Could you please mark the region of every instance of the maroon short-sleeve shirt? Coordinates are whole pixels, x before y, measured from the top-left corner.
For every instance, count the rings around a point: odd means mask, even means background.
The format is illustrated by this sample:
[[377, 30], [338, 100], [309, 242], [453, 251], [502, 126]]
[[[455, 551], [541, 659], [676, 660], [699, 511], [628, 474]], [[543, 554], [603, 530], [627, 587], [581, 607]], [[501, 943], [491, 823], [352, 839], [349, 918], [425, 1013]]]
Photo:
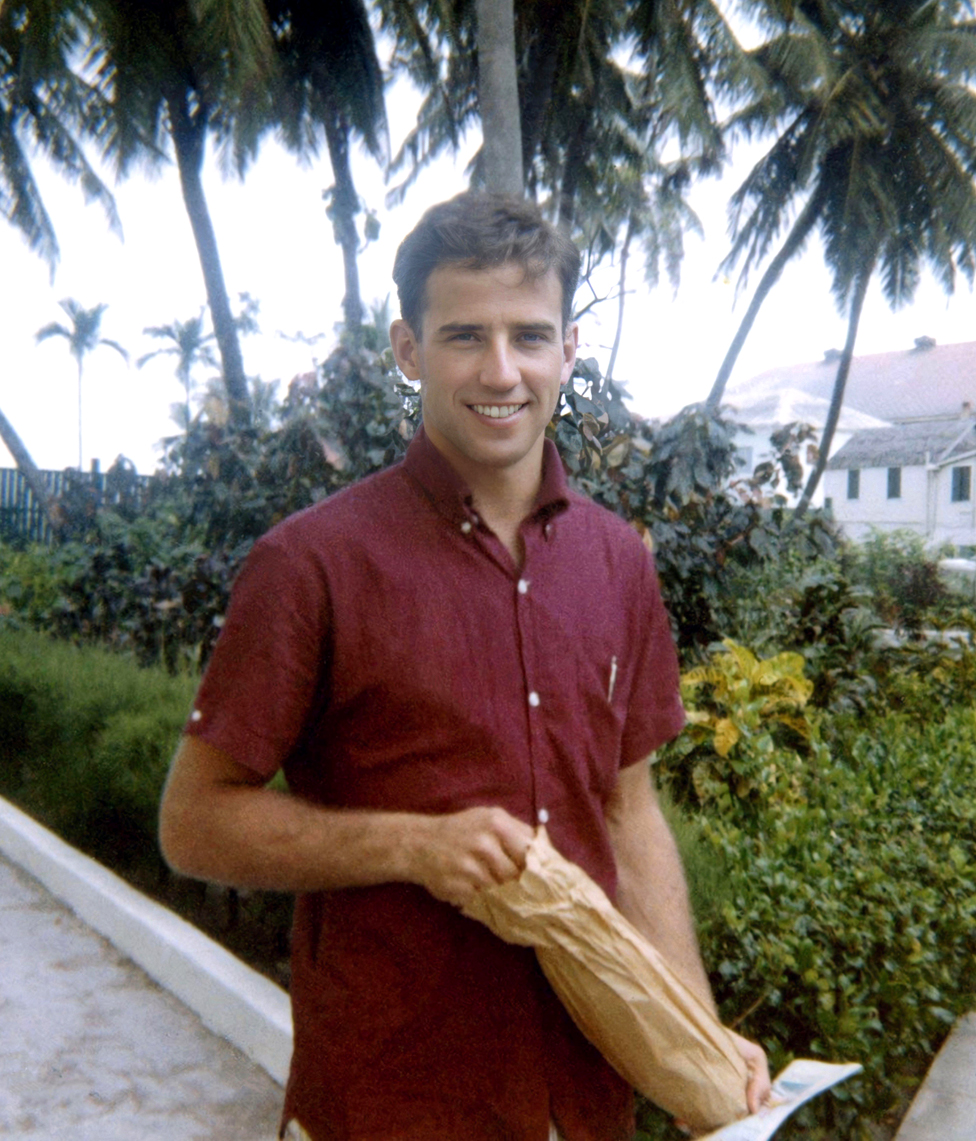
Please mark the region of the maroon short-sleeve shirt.
[[[225, 624], [186, 729], [267, 777], [283, 766], [292, 791], [322, 805], [438, 813], [496, 804], [528, 823], [545, 822], [552, 842], [614, 896], [616, 871], [603, 811], [621, 767], [641, 761], [683, 725], [676, 656], [651, 557], [637, 534], [617, 517], [569, 489], [555, 448], [547, 442], [541, 491], [522, 532], [526, 556], [521, 571], [477, 515], [465, 485], [420, 430], [403, 462], [283, 522], [256, 544], [235, 584]], [[634, 1132], [629, 1089], [573, 1026], [526, 948], [510, 946], [414, 885], [396, 883], [299, 897], [291, 963], [296, 1045], [284, 1108], [318, 1141], [375, 1138], [427, 1141], [545, 1141], [550, 1117], [568, 1141], [618, 1141]]]

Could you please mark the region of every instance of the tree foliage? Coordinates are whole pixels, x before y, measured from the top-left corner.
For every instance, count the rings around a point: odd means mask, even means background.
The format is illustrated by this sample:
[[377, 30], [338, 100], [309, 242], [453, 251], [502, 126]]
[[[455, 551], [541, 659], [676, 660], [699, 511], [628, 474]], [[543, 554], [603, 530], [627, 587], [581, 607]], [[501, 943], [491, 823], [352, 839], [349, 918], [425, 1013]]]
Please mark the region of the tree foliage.
[[80, 184], [86, 199], [100, 203], [114, 232], [122, 234], [114, 199], [85, 154], [85, 144], [95, 138], [111, 146], [111, 133], [107, 129], [107, 106], [102, 92], [76, 72], [76, 62], [89, 43], [90, 25], [85, 9], [53, 0], [10, 0], [0, 6], [0, 211], [49, 266], [52, 276], [60, 254], [55, 229], [42, 198], [31, 165], [39, 152], [67, 179]]
[[799, 203], [803, 204], [780, 249], [767, 268], [707, 400], [717, 407], [737, 356], [760, 307], [785, 265], [819, 231], [838, 307], [848, 316], [848, 331], [816, 465], [796, 510], [802, 516], [822, 475], [840, 412], [866, 290], [876, 270], [889, 304], [896, 307], [911, 301], [925, 263], [949, 293], [959, 271], [972, 283], [976, 266], [976, 101], [976, 23], [960, 18], [958, 3], [907, 0], [881, 5], [859, 0], [836, 3], [816, 0], [785, 6], [774, 33], [751, 54], [768, 79], [757, 98], [730, 117], [729, 131], [749, 138], [774, 132], [774, 142], [733, 196], [730, 208], [733, 244], [722, 268], [729, 270], [741, 261], [741, 283], [767, 255]]

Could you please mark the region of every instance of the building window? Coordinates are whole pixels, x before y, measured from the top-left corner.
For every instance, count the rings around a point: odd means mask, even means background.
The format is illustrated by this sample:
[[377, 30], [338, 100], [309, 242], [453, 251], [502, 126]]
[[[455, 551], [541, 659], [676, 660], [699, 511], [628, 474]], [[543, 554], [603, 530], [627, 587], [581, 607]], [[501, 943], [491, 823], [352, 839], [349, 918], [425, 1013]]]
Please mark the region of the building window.
[[971, 498], [972, 468], [968, 466], [952, 467], [951, 502], [968, 502]]
[[902, 469], [899, 467], [889, 467], [887, 470], [887, 499], [897, 499], [901, 498], [901, 479]]
[[847, 475], [847, 498], [850, 500], [855, 500], [859, 498], [860, 486], [860, 469], [849, 469]]

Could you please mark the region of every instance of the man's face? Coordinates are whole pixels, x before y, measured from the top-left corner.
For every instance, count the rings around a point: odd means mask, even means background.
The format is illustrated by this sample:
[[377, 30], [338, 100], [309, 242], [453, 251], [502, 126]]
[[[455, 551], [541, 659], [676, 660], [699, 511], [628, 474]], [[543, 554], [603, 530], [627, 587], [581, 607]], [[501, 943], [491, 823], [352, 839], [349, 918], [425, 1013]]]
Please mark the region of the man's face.
[[507, 263], [497, 268], [479, 271], [444, 265], [428, 278], [421, 339], [402, 321], [393, 322], [391, 338], [398, 364], [406, 377], [420, 382], [425, 430], [432, 442], [472, 486], [490, 469], [510, 468], [530, 481], [538, 478], [545, 429], [553, 414], [561, 385], [569, 381], [575, 361], [577, 326], [562, 331], [561, 286], [554, 272], [530, 279], [517, 263]]

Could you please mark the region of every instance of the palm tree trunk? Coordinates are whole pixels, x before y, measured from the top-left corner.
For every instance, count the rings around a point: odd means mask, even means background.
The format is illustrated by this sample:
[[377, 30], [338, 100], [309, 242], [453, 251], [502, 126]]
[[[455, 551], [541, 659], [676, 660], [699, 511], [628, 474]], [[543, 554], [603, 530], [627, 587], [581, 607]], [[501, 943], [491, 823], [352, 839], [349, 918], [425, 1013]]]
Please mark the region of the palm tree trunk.
[[17, 467], [31, 491], [34, 498], [41, 507], [45, 515], [54, 527], [56, 521], [52, 518], [50, 496], [43, 476], [37, 467], [19, 436], [2, 412], [0, 412], [0, 437], [10, 453]]
[[193, 114], [189, 112], [185, 91], [166, 99], [184, 200], [199, 255], [216, 340], [221, 357], [223, 375], [233, 419], [238, 425], [249, 421], [249, 404], [247, 384], [237, 329], [230, 308], [214, 231], [203, 189], [201, 176], [207, 123], [206, 108], [201, 105]]
[[82, 413], [83, 409], [82, 384], [82, 378], [83, 369], [81, 356], [79, 356], [77, 364], [78, 364], [78, 468], [79, 472], [83, 471]]
[[363, 311], [358, 270], [358, 251], [359, 239], [355, 224], [355, 216], [359, 208], [359, 201], [352, 175], [349, 158], [349, 126], [339, 114], [330, 109], [325, 122], [326, 137], [335, 183], [335, 189], [330, 212], [335, 238], [342, 251], [345, 279], [345, 291], [343, 306], [345, 330], [354, 340], [359, 337], [362, 325]]
[[802, 246], [819, 217], [826, 198], [825, 180], [821, 180], [790, 232], [782, 247], [766, 270], [728, 350], [706, 402], [707, 407], [717, 408], [721, 402], [728, 380], [757, 315], [769, 292], [779, 279], [785, 266]]
[[868, 264], [857, 278], [851, 302], [846, 342], [839, 363], [827, 419], [819, 445], [817, 461], [795, 510], [791, 522], [799, 521], [805, 515], [825, 469], [842, 407], [862, 310], [868, 285], [873, 272], [876, 257], [872, 256]]
[[478, 37], [479, 104], [483, 130], [482, 162], [486, 189], [491, 192], [504, 193], [520, 197], [524, 194], [522, 159], [522, 142], [515, 53], [514, 12], [513, 0], [475, 0]]
[[624, 315], [626, 273], [629, 254], [629, 247], [633, 237], [635, 221], [631, 214], [620, 256], [620, 265], [618, 305], [618, 317], [611, 354], [604, 382], [604, 388], [608, 387], [612, 379], [621, 339]]

